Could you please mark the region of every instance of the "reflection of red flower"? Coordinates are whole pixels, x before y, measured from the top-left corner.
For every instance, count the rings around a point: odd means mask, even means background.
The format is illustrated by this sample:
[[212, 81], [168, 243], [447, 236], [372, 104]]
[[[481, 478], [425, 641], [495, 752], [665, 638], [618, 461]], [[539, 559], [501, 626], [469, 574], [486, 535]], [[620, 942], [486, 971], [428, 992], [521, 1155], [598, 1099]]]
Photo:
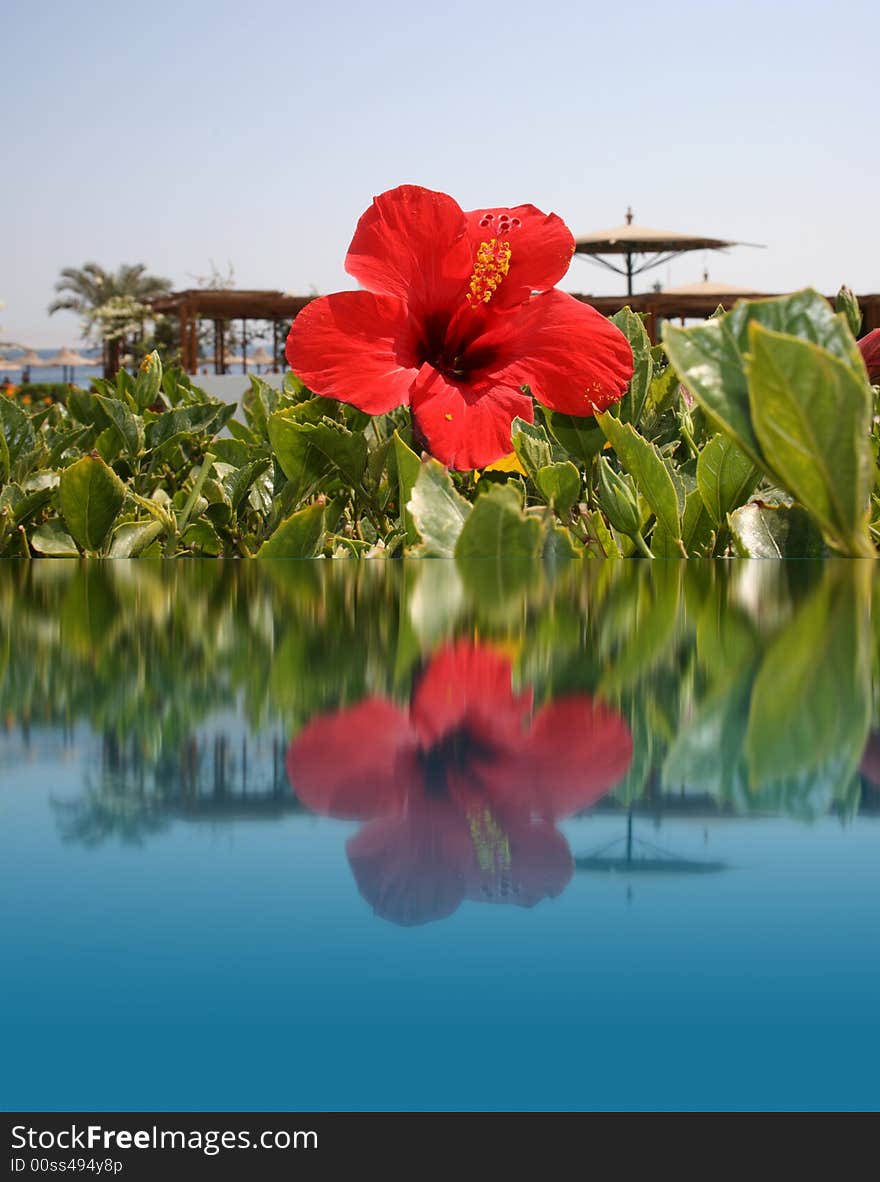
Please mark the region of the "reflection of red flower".
[[861, 758], [859, 771], [875, 788], [880, 786], [880, 731], [872, 730], [869, 735]]
[[485, 466], [511, 451], [511, 423], [516, 416], [533, 421], [533, 403], [520, 387], [526, 384], [543, 404], [570, 415], [587, 416], [619, 400], [633, 371], [630, 345], [615, 326], [589, 306], [554, 288], [568, 268], [574, 249], [572, 234], [558, 216], [543, 214], [532, 205], [465, 212], [448, 195], [408, 184], [379, 196], [360, 220], [346, 258], [346, 270], [368, 290], [338, 293], [312, 301], [293, 321], [285, 350], [292, 369], [316, 393], [350, 403], [375, 416], [403, 404], [411, 405], [416, 428], [433, 455], [450, 467], [463, 470]]
[[573, 870], [569, 848], [553, 822], [593, 804], [623, 776], [631, 761], [632, 743], [626, 724], [614, 711], [585, 695], [573, 695], [545, 705], [533, 714], [531, 691], [513, 692], [510, 661], [488, 648], [461, 643], [443, 649], [430, 663], [407, 712], [381, 698], [369, 698], [355, 707], [314, 719], [292, 743], [286, 760], [290, 781], [301, 800], [319, 813], [369, 822], [348, 842], [347, 852], [360, 891], [381, 916], [407, 925], [451, 915], [464, 899], [502, 901], [527, 906], [562, 892]]

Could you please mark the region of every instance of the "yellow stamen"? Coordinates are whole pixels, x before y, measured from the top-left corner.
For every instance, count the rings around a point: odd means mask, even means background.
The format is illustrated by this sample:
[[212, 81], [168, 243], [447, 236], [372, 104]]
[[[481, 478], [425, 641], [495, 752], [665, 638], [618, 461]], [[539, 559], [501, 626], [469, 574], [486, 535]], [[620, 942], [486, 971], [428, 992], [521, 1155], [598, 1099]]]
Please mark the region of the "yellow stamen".
[[476, 306], [482, 303], [488, 303], [509, 271], [511, 255], [510, 242], [492, 238], [481, 243], [477, 253], [466, 299], [471, 306]]

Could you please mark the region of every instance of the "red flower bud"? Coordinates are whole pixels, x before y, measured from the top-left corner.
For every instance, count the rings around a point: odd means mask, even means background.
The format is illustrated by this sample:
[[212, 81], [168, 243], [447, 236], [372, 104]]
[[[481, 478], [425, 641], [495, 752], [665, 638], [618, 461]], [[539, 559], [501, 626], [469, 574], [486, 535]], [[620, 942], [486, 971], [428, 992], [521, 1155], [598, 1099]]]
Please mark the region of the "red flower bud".
[[866, 366], [871, 384], [880, 384], [880, 328], [876, 328], [857, 342]]

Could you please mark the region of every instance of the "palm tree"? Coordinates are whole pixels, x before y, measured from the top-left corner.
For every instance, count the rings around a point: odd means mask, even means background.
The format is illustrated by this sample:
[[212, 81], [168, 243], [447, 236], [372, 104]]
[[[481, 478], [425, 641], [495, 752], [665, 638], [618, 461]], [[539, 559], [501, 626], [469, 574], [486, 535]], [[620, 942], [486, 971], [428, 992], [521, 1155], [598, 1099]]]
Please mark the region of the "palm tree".
[[96, 329], [104, 347], [105, 374], [116, 368], [120, 344], [118, 340], [109, 340], [104, 327], [105, 319], [100, 314], [102, 309], [122, 303], [130, 307], [144, 305], [150, 298], [169, 293], [173, 285], [169, 279], [148, 274], [146, 264], [123, 264], [114, 272], [109, 272], [95, 262], [88, 262], [81, 268], [63, 268], [55, 285], [57, 297], [48, 307], [50, 315], [60, 311], [71, 311], [85, 318], [83, 337], [88, 338]]

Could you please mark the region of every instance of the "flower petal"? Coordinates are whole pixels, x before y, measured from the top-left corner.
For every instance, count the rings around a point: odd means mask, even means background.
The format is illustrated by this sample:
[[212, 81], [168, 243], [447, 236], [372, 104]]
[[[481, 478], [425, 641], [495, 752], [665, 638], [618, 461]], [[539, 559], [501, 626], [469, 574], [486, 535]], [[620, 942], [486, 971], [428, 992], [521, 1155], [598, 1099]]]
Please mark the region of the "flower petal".
[[591, 806], [623, 778], [631, 763], [633, 747], [631, 734], [625, 721], [615, 710], [585, 695], [570, 695], [544, 706], [535, 717], [531, 730], [514, 756], [506, 761], [499, 760], [492, 770], [491, 798], [499, 803], [508, 802], [547, 820], [559, 819]]
[[592, 307], [563, 292], [555, 290], [533, 297], [525, 303], [488, 323], [486, 331], [469, 345], [464, 362], [471, 367], [475, 381], [495, 382], [508, 387], [528, 386], [536, 400], [553, 409], [570, 415], [588, 416], [606, 409], [621, 398], [633, 373], [631, 346], [619, 329]]
[[575, 249], [574, 237], [564, 221], [555, 214], [545, 214], [530, 204], [509, 208], [496, 208], [471, 211], [466, 214], [469, 235], [474, 255], [481, 242], [492, 239], [509, 243], [511, 253], [508, 272], [491, 299], [491, 305], [500, 308], [510, 307], [529, 298], [533, 291], [546, 291], [553, 287], [567, 272]]
[[873, 330], [857, 342], [863, 357], [870, 381], [874, 384], [880, 383], [880, 328]]
[[467, 897], [473, 901], [509, 903], [528, 908], [544, 899], [558, 896], [570, 882], [574, 867], [570, 849], [564, 836], [549, 822], [490, 812], [485, 809], [470, 813], [471, 834], [476, 848], [467, 880]]
[[472, 268], [472, 260], [464, 213], [451, 196], [414, 185], [404, 185], [377, 196], [359, 221], [346, 258], [345, 269], [369, 291], [403, 299], [420, 311], [444, 309], [463, 299]]
[[465, 817], [446, 800], [422, 800], [404, 814], [370, 822], [348, 841], [346, 850], [351, 868], [360, 893], [380, 917], [403, 926], [412, 926], [445, 918], [456, 910], [465, 897], [465, 878], [473, 854]]
[[410, 790], [420, 782], [415, 763], [417, 738], [405, 714], [391, 703], [378, 698], [369, 698], [352, 708], [320, 716], [308, 724], [288, 748], [286, 763], [290, 785], [300, 800], [314, 811], [342, 819], [367, 819], [396, 812], [402, 808]]
[[511, 425], [516, 416], [532, 423], [535, 412], [531, 398], [510, 383], [483, 384], [480, 389], [463, 382], [452, 381], [431, 366], [424, 365], [410, 395], [415, 427], [424, 438], [428, 452], [448, 467], [460, 470], [482, 468], [511, 452]]
[[424, 750], [431, 747], [453, 732], [465, 726], [488, 747], [507, 744], [511, 737], [522, 737], [532, 702], [531, 690], [515, 693], [512, 687], [512, 671], [510, 659], [486, 645], [474, 645], [469, 640], [446, 646], [434, 655], [414, 694], [411, 709], [411, 720]]
[[346, 402], [372, 415], [385, 413], [408, 401], [410, 390], [421, 363], [419, 329], [401, 300], [364, 292], [343, 292], [317, 299], [306, 305], [293, 321], [287, 341], [286, 356], [292, 370], [314, 393]]

